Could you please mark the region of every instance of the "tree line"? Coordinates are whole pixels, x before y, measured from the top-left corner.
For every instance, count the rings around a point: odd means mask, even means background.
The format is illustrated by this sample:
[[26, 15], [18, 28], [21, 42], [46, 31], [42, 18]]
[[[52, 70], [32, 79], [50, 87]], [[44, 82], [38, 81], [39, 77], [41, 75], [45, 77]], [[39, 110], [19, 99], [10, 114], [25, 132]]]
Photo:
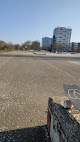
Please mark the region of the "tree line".
[[46, 46], [40, 47], [40, 42], [36, 40], [34, 41], [29, 41], [31, 40], [26, 41], [20, 45], [21, 44], [16, 44], [10, 43], [12, 42], [7, 43], [4, 41], [0, 40], [0, 50], [48, 50], [48, 47]]
[[32, 42], [29, 40], [25, 42], [21, 45], [21, 50], [24, 50], [22, 49], [27, 50], [33, 50], [31, 49], [36, 50], [40, 50], [40, 42], [38, 41], [32, 41]]
[[0, 41], [0, 50], [16, 50], [20, 49], [20, 45], [18, 44], [12, 44], [11, 42], [7, 43], [1, 40]]
[[10, 43], [12, 42], [7, 43], [4, 41], [0, 40], [0, 50], [38, 50], [42, 49], [47, 50], [47, 49], [46, 45], [45, 47], [40, 47], [40, 42], [36, 40], [37, 41], [31, 41], [29, 40], [25, 42], [20, 45], [21, 44], [16, 44]]
[[41, 48], [40, 43], [40, 42], [36, 40], [37, 41], [32, 41], [32, 42], [29, 40], [25, 42], [21, 45], [21, 50], [24, 50], [22, 49], [27, 50], [48, 50], [48, 47], [46, 46], [42, 46]]

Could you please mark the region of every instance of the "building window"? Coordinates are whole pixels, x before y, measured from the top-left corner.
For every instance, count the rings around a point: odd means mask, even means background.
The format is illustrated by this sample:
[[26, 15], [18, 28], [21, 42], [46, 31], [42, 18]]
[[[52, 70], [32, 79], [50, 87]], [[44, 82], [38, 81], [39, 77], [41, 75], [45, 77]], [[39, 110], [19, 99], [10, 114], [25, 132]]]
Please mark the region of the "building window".
[[61, 32], [63, 29], [60, 29]]
[[61, 42], [60, 40], [59, 42]]
[[66, 43], [61, 43], [64, 44]]

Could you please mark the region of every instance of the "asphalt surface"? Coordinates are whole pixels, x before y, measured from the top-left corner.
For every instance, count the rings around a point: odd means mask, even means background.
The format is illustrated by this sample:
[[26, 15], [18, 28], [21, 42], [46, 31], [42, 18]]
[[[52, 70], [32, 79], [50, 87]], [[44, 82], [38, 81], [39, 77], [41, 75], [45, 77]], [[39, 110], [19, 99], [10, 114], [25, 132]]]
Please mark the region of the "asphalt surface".
[[[80, 57], [74, 57], [72, 56], [71, 58], [70, 56], [67, 57], [67, 56], [49, 56], [45, 54], [45, 55], [44, 54], [41, 55], [41, 54], [37, 54], [35, 56], [34, 55], [26, 55], [24, 54], [24, 55], [21, 55], [21, 54], [20, 55], [19, 54], [18, 55], [14, 55], [14, 54], [0, 54], [0, 57], [16, 57], [17, 58], [21, 57], [21, 58], [33, 58], [33, 59], [38, 59], [39, 60], [39, 59], [43, 59], [43, 60], [67, 60], [68, 61], [71, 60], [71, 61], [80, 61]], [[46, 56], [45, 56], [46, 55]]]
[[46, 114], [48, 103], [48, 98], [52, 96], [53, 100], [59, 103], [64, 100], [65, 96], [63, 85], [66, 84], [71, 85], [75, 85], [80, 86], [80, 64], [72, 63], [72, 61], [75, 61], [80, 62], [80, 56], [71, 55], [67, 56], [61, 56], [44, 55], [36, 55], [32, 53], [24, 52], [16, 51], [18, 52], [15, 52], [0, 54], [0, 111], [0, 131], [6, 131], [10, 130], [19, 129], [37, 126], [46, 125]]

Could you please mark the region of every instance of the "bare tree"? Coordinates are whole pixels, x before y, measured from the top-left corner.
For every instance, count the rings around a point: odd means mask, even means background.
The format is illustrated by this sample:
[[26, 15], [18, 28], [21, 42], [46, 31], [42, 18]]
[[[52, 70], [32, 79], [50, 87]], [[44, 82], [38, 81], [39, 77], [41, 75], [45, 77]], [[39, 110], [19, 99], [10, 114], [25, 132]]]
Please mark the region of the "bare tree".
[[27, 41], [22, 44], [20, 49], [22, 50], [24, 48], [29, 50], [30, 48], [31, 50], [31, 46], [32, 42], [29, 40]]
[[0, 50], [4, 50], [4, 45], [7, 43], [5, 42], [0, 40]]
[[56, 38], [54, 34], [53, 36], [51, 46], [52, 53], [53, 52], [57, 51], [56, 50]]
[[48, 51], [48, 46], [43, 46], [42, 45], [41, 50], [45, 50]]
[[31, 47], [31, 49], [36, 50], [40, 50], [40, 42], [38, 41], [33, 41]]
[[61, 43], [57, 42], [56, 45], [56, 51], [61, 52], [65, 50], [65, 45], [64, 45]]
[[6, 43], [3, 47], [3, 49], [11, 50], [15, 50], [15, 46], [12, 44], [10, 44]]
[[20, 45], [18, 44], [13, 45], [15, 46], [15, 50], [20, 50]]

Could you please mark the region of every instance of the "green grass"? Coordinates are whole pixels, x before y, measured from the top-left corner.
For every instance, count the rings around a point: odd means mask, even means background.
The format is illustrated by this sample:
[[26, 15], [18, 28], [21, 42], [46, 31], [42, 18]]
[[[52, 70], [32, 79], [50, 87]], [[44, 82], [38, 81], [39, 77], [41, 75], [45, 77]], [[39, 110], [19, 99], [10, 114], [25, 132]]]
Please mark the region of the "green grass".
[[0, 50], [0, 53], [9, 52], [13, 51], [15, 50]]

